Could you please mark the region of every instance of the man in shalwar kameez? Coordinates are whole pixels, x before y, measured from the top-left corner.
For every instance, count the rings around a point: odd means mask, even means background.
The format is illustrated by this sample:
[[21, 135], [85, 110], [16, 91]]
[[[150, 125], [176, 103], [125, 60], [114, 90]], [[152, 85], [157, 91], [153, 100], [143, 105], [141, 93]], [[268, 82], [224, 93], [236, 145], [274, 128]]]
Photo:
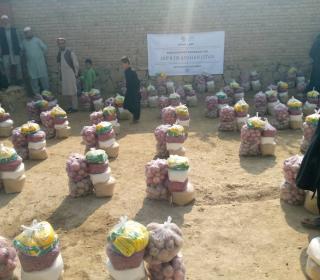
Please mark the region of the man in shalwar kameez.
[[79, 70], [79, 65], [78, 60], [74, 52], [70, 49], [66, 47], [66, 40], [63, 38], [58, 38], [57, 43], [59, 48], [59, 52], [57, 57], [57, 61], [59, 65], [60, 71], [61, 85], [62, 95], [68, 97], [68, 105], [69, 107], [67, 111], [71, 113], [77, 111], [78, 109], [77, 83], [77, 78]]
[[45, 56], [47, 51], [47, 47], [42, 41], [42, 40], [34, 36], [30, 27], [26, 27], [24, 30], [24, 34], [25, 38], [22, 43], [22, 47], [26, 60], [28, 73], [31, 83], [32, 90], [34, 95], [40, 94], [40, 91], [39, 82], [42, 90], [49, 90], [49, 83], [47, 67], [46, 60]]
[[[21, 82], [22, 80], [21, 57], [20, 59], [21, 49], [21, 44], [18, 32], [17, 32], [16, 28], [12, 27], [9, 18], [6, 14], [1, 16], [0, 38], [1, 57], [5, 74], [10, 85], [11, 85], [15, 82]], [[12, 77], [13, 67], [15, 70], [15, 77]]]

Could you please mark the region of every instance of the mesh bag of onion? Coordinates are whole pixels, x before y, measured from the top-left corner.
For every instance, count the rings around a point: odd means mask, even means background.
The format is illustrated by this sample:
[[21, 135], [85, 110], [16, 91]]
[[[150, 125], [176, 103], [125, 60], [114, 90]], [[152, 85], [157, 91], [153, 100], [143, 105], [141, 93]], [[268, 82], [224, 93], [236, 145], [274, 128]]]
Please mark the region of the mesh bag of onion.
[[12, 245], [10, 241], [5, 238], [0, 236], [0, 279], [11, 279], [13, 275], [14, 269], [16, 268], [17, 264], [17, 256], [15, 248]]
[[304, 156], [295, 155], [285, 160], [283, 164], [283, 169], [284, 177], [287, 182], [292, 185], [295, 185], [297, 175], [299, 171], [303, 157]]
[[141, 106], [144, 107], [148, 107], [148, 92], [146, 88], [145, 87], [141, 87], [140, 91], [141, 97]]
[[260, 116], [263, 116], [267, 114], [267, 98], [266, 94], [262, 92], [258, 92], [254, 97], [254, 107], [255, 105], [256, 112], [258, 112]]
[[209, 118], [217, 118], [218, 116], [218, 100], [217, 96], [207, 96], [205, 100], [206, 106], [206, 111], [205, 116]]
[[240, 156], [257, 156], [261, 154], [260, 146], [261, 142], [261, 131], [265, 128], [266, 124], [266, 122], [261, 119], [261, 118], [257, 116], [255, 117], [249, 118], [247, 122], [241, 129], [241, 139], [240, 150], [239, 152]]
[[71, 154], [68, 159], [66, 165], [66, 169], [69, 179], [69, 195], [72, 197], [78, 197], [85, 196], [93, 192], [93, 186], [91, 181], [89, 177], [87, 164], [85, 158], [85, 156], [80, 154]]
[[146, 193], [147, 191], [147, 197], [151, 199], [168, 199], [168, 190], [167, 186], [168, 174], [168, 165], [166, 160], [162, 159], [157, 159], [149, 162], [145, 167], [146, 182], [147, 186]]
[[240, 156], [255, 156], [260, 155], [261, 132], [260, 130], [248, 128], [248, 126], [244, 125], [241, 130], [241, 136], [240, 153], [239, 151]]
[[303, 136], [301, 146], [301, 151], [304, 152], [307, 150], [313, 137], [317, 127], [320, 117], [319, 111], [314, 114], [310, 115], [306, 117], [306, 121], [303, 124]]
[[167, 90], [165, 85], [160, 85], [156, 87], [157, 92], [159, 95], [163, 95], [167, 94]]
[[96, 111], [98, 112], [94, 112], [90, 114], [90, 121], [91, 125], [95, 125], [99, 123], [104, 121], [104, 116], [102, 111]]
[[204, 93], [206, 89], [206, 77], [203, 75], [197, 75], [194, 82], [196, 90], [200, 93]]
[[172, 223], [172, 218], [168, 217], [167, 221], [162, 224], [156, 223], [151, 223], [147, 225], [147, 229], [150, 235], [149, 243], [146, 249], [145, 256], [145, 261], [149, 264], [160, 264], [166, 262], [170, 262], [180, 251], [183, 245], [182, 233], [180, 229], [176, 224]]
[[166, 96], [160, 96], [159, 99], [159, 107], [161, 110], [166, 107], [170, 106], [170, 101], [168, 97]]
[[21, 132], [21, 128], [19, 127], [15, 129], [14, 129], [12, 133], [12, 142], [14, 147], [16, 148], [27, 147], [28, 145], [27, 139], [26, 135], [25, 135]]
[[165, 158], [169, 156], [169, 154], [166, 145], [166, 138], [167, 132], [170, 127], [170, 125], [160, 125], [155, 129], [154, 134], [155, 137], [157, 142], [156, 149], [157, 147], [157, 155], [162, 158]]
[[86, 196], [92, 193], [93, 193], [93, 185], [90, 179], [90, 177], [87, 177], [79, 181], [76, 182], [70, 179], [69, 180], [68, 187], [69, 185], [69, 193], [70, 197], [74, 197], [73, 198]]
[[302, 205], [304, 202], [305, 198], [305, 194], [304, 190], [297, 188], [295, 184], [291, 184], [285, 181], [285, 182], [281, 184], [280, 189], [280, 198], [287, 203], [293, 205]]
[[147, 269], [148, 277], [152, 280], [184, 280], [185, 278], [185, 274], [186, 270], [183, 261], [182, 255], [178, 254], [177, 256], [173, 258], [170, 262], [167, 262], [159, 264], [147, 264]]
[[85, 156], [83, 155], [74, 153], [70, 155], [67, 161], [66, 166], [66, 171], [70, 179], [75, 182], [78, 182], [88, 177], [88, 169]]
[[234, 108], [228, 105], [226, 105], [221, 108], [219, 116], [219, 130], [222, 131], [235, 131], [236, 129], [235, 115], [235, 111]]
[[177, 87], [176, 92], [180, 97], [180, 99], [181, 103], [185, 103], [186, 101], [186, 95], [183, 87], [182, 86], [178, 86], [180, 87]]
[[161, 114], [163, 124], [168, 124], [172, 125], [177, 122], [175, 121], [177, 120], [176, 111], [175, 107], [171, 106], [169, 106], [164, 108], [163, 107]]
[[173, 81], [167, 81], [166, 84], [166, 91], [169, 95], [170, 94], [175, 92], [175, 86]]
[[47, 128], [54, 128], [54, 120], [53, 116], [52, 116], [50, 111], [44, 111], [46, 112], [41, 112], [40, 117], [42, 125]]
[[85, 145], [89, 147], [96, 147], [98, 143], [96, 132], [96, 130], [95, 126], [84, 126], [81, 132], [82, 139]]
[[290, 118], [288, 108], [287, 106], [281, 103], [278, 103], [274, 108], [275, 121], [274, 124], [276, 128], [280, 130], [289, 128], [289, 124]]

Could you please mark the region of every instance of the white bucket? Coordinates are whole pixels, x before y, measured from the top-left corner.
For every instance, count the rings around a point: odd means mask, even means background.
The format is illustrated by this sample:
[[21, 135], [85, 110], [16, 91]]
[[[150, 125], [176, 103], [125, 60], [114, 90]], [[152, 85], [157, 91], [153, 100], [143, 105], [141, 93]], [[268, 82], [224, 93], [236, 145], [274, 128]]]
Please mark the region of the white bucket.
[[125, 270], [115, 270], [109, 260], [107, 260], [106, 266], [109, 273], [112, 277], [115, 280], [144, 280], [146, 277], [145, 267], [144, 266], [144, 262], [142, 261], [141, 265], [137, 268]]
[[177, 123], [178, 124], [184, 127], [189, 127], [190, 123], [190, 119], [188, 120], [179, 120], [178, 118]]
[[1, 174], [1, 178], [4, 179], [16, 179], [24, 175], [25, 173], [25, 168], [24, 163], [21, 163], [18, 168], [14, 171], [3, 171]]
[[42, 140], [44, 141], [34, 142], [29, 142], [28, 144], [28, 148], [31, 149], [38, 150], [42, 149], [46, 147], [46, 140]]
[[110, 139], [106, 141], [99, 141], [99, 148], [103, 149], [111, 147], [116, 141], [116, 140], [117, 139], [114, 138]]
[[182, 143], [166, 143], [167, 150], [178, 150], [182, 148], [183, 147]]
[[93, 185], [101, 183], [105, 183], [105, 182], [109, 181], [111, 174], [111, 169], [109, 166], [108, 170], [103, 173], [97, 174], [90, 174], [90, 178], [92, 182]]
[[9, 119], [8, 120], [1, 122], [0, 123], [0, 127], [12, 127], [13, 125], [13, 120]]
[[275, 144], [274, 138], [275, 139], [274, 137], [261, 137], [261, 142], [262, 146], [264, 144]]
[[69, 124], [70, 123], [66, 120], [63, 124], [55, 124], [54, 127], [56, 130], [61, 129], [63, 129], [68, 128]]
[[64, 267], [63, 259], [62, 258], [61, 254], [59, 254], [52, 266], [50, 268], [40, 271], [28, 272], [24, 272], [22, 268], [21, 271], [21, 280], [57, 280], [61, 279], [63, 273]]
[[290, 115], [290, 121], [293, 121], [302, 122], [302, 119], [303, 115], [302, 114], [300, 115]]
[[188, 174], [189, 170], [177, 171], [179, 170], [173, 170], [169, 169], [168, 173], [169, 177], [169, 180], [173, 182], [185, 182], [188, 178]]

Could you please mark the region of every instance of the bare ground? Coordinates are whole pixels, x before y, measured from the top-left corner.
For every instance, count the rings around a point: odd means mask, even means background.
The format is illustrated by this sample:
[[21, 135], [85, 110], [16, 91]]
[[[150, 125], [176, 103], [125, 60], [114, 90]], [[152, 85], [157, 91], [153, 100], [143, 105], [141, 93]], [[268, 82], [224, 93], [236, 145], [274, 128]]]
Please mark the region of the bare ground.
[[217, 128], [218, 121], [204, 118], [201, 109], [192, 109], [191, 131], [185, 145], [191, 165], [191, 173], [189, 178], [196, 188], [197, 196], [195, 203], [185, 207], [174, 207], [165, 202], [150, 201], [145, 199], [144, 165], [155, 156], [155, 143], [152, 132], [159, 123], [158, 110], [143, 110], [141, 124], [131, 126], [127, 121], [121, 124], [122, 133], [118, 140], [120, 144], [120, 156], [111, 163], [112, 172], [117, 180], [115, 195], [110, 199], [98, 199], [93, 196], [77, 199], [68, 198], [67, 176], [65, 170], [65, 163], [70, 152], [84, 152], [79, 133], [82, 126], [88, 124], [88, 113], [78, 113], [71, 116], [72, 137], [63, 141], [48, 140], [49, 159], [43, 162], [26, 162], [27, 174], [27, 182], [23, 192], [17, 195], [0, 194], [0, 218], [2, 222], [0, 234], [12, 238], [20, 232], [20, 225], [30, 223], [33, 219], [46, 220], [52, 223], [60, 236], [65, 267], [65, 279], [109, 279], [105, 266], [105, 252], [106, 234], [122, 214], [145, 224], [153, 221], [162, 222], [170, 215], [183, 230], [185, 241], [183, 253], [187, 269], [187, 278], [192, 280], [223, 279], [270, 279], [293, 280], [304, 279], [305, 251], [309, 240], [318, 232], [308, 231], [300, 227], [300, 220], [309, 215], [302, 207], [290, 207], [279, 202], [279, 186], [283, 178], [281, 169], [283, 160], [289, 156], [298, 153], [301, 131], [279, 131], [276, 158], [238, 158], [239, 133], [218, 133]]

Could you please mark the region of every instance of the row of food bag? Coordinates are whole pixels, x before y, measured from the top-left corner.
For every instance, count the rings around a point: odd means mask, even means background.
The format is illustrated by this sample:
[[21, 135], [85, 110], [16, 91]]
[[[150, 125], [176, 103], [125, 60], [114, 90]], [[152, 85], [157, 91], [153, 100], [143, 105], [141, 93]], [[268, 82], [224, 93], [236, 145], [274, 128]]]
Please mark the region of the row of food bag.
[[100, 111], [104, 109], [104, 107], [106, 107], [111, 106], [116, 108], [117, 116], [119, 120], [129, 120], [131, 115], [129, 111], [123, 108], [124, 102], [125, 96], [124, 98], [125, 93], [124, 91], [123, 95], [118, 94], [117, 93], [115, 97], [106, 98], [108, 99], [104, 100], [99, 90], [97, 89], [93, 89], [89, 92], [85, 92], [81, 94], [80, 99], [80, 106], [83, 111]]
[[104, 106], [104, 101], [99, 89], [92, 89], [88, 92], [82, 92], [82, 93], [79, 99], [81, 109], [85, 111], [90, 111], [94, 110], [97, 111], [101, 110]]
[[0, 279], [12, 279], [19, 259], [21, 266], [21, 280], [58, 280], [63, 275], [64, 267], [63, 260], [60, 251], [60, 245], [58, 236], [50, 224], [46, 221], [38, 222], [35, 219], [30, 226], [22, 226], [23, 231], [19, 235], [15, 237], [12, 243], [8, 240], [0, 236]]
[[168, 217], [167, 221], [162, 224], [156, 223], [149, 223], [146, 227], [139, 223], [128, 219], [126, 217], [122, 217], [119, 222], [108, 234], [106, 250], [108, 258], [107, 263], [107, 269], [112, 277], [116, 280], [140, 280], [145, 279], [147, 274], [150, 280], [185, 280], [185, 268], [182, 256], [180, 252], [183, 245], [183, 239], [181, 230], [176, 224], [172, 223], [171, 217]]
[[10, 137], [12, 133], [14, 123], [9, 113], [5, 111], [5, 109], [0, 105], [0, 137]]
[[28, 122], [20, 127], [14, 129], [12, 133], [12, 143], [17, 152], [22, 159], [43, 160], [47, 158], [48, 156], [46, 148], [46, 133], [40, 129], [40, 127], [37, 123], [33, 122]]
[[[303, 99], [299, 98], [299, 100], [289, 99], [287, 88], [288, 88], [288, 84], [283, 82], [279, 82], [278, 87], [271, 85], [266, 92], [260, 92], [256, 94], [254, 100], [256, 111], [261, 115], [269, 114], [271, 115], [275, 114], [273, 110], [275, 106], [279, 102], [288, 106], [290, 111], [291, 107], [294, 111], [299, 111], [299, 114], [304, 113], [302, 114], [306, 115], [312, 114], [314, 110], [318, 108], [320, 104], [319, 105], [320, 100], [319, 97], [320, 95], [318, 91], [314, 90], [308, 92], [306, 96], [306, 101], [303, 105]], [[291, 115], [297, 115], [297, 112], [293, 114]]]
[[112, 177], [107, 154], [104, 150], [97, 150], [93, 149], [88, 151], [85, 156], [80, 154], [71, 154], [68, 159], [66, 165], [66, 169], [69, 179], [69, 195], [72, 197], [80, 197], [88, 195], [94, 192], [97, 197], [109, 197], [113, 195], [116, 180]]
[[261, 155], [266, 156], [273, 156], [275, 153], [275, 148], [276, 146], [275, 139], [277, 131], [267, 120], [264, 120], [256, 115], [255, 117], [248, 118], [248, 119], [241, 129], [241, 141], [239, 155], [242, 156], [257, 156]]
[[[190, 107], [195, 107], [198, 103], [198, 99], [195, 91], [193, 90], [191, 85], [185, 85], [187, 86], [177, 88], [176, 93], [175, 91], [171, 93], [167, 96], [163, 95], [158, 96], [157, 92], [152, 90], [149, 94], [148, 89], [142, 88], [141, 91], [141, 104], [143, 107], [158, 108], [158, 107], [161, 109], [168, 106], [177, 106], [181, 103], [187, 104]], [[147, 88], [151, 88], [155, 89], [152, 85]]]
[[83, 142], [86, 146], [87, 152], [91, 148], [104, 149], [110, 158], [117, 158], [119, 151], [119, 144], [116, 142], [115, 133], [112, 123], [103, 121], [95, 125], [88, 126], [84, 126], [81, 132]]
[[0, 143], [0, 179], [6, 193], [16, 193], [21, 192], [24, 186], [26, 178], [25, 173], [25, 169], [23, 161], [14, 148], [7, 147]]
[[38, 122], [40, 122], [40, 116], [41, 112], [44, 112], [50, 110], [58, 104], [58, 102], [56, 98], [52, 92], [48, 91], [42, 91], [42, 93], [38, 96], [37, 100], [34, 100], [27, 103], [27, 110], [29, 117], [29, 119]]
[[59, 105], [56, 105], [50, 110], [45, 111], [40, 113], [40, 118], [48, 139], [55, 137], [59, 139], [69, 138], [71, 132], [71, 128], [69, 125], [67, 114]]
[[148, 198], [158, 200], [166, 200], [170, 199], [174, 203], [181, 206], [188, 204], [195, 199], [195, 192], [193, 186], [190, 182], [188, 178], [189, 170], [189, 163], [187, 158], [181, 156], [175, 155], [171, 155], [167, 160], [163, 159], [158, 159], [150, 161], [145, 167], [146, 182], [147, 186], [146, 191]]

